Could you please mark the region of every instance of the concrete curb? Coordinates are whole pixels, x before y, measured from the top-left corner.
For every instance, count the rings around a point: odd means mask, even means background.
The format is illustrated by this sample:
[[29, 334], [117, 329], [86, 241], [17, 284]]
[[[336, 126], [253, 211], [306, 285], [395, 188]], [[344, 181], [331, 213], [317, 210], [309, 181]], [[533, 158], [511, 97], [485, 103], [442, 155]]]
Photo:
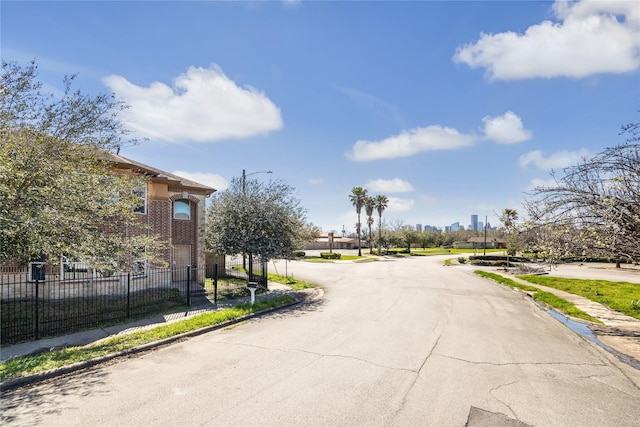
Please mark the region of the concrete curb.
[[265, 315], [301, 304], [302, 302], [298, 297], [294, 295], [295, 301], [291, 303], [249, 314], [236, 319], [228, 320], [218, 324], [205, 327], [173, 336], [171, 337], [145, 344], [129, 349], [99, 357], [85, 361], [22, 377], [7, 380], [0, 383], [0, 392], [12, 390], [23, 386], [32, 384], [85, 369], [108, 362], [115, 359], [132, 355], [144, 352], [182, 340], [200, 335], [217, 330], [255, 318], [261, 317]]

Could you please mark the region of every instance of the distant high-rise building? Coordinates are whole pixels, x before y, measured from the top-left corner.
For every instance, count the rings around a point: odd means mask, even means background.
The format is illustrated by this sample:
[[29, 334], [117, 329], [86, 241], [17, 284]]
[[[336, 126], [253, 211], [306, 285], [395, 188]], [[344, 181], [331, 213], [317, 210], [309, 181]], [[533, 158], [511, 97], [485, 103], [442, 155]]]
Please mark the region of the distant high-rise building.
[[451, 232], [459, 231], [461, 228], [461, 227], [459, 223], [460, 222], [456, 222], [451, 224], [450, 229]]
[[478, 223], [477, 230], [480, 231], [484, 231], [484, 222], [480, 221]]
[[479, 230], [478, 225], [478, 215], [476, 214], [472, 214], [471, 216], [471, 220], [470, 229], [473, 230]]
[[422, 232], [423, 229], [422, 224], [416, 224], [416, 229], [418, 232]]

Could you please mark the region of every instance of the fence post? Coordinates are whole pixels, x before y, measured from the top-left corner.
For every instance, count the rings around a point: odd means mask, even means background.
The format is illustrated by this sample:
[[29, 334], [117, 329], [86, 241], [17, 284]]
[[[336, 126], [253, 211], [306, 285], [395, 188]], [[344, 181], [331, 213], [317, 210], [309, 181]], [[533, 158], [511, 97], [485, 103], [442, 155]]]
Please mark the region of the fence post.
[[131, 293], [130, 284], [131, 273], [129, 272], [127, 275], [127, 318], [129, 318], [131, 317], [130, 308], [130, 297]]
[[191, 305], [190, 283], [191, 281], [191, 267], [190, 265], [186, 267], [187, 269], [187, 305]]
[[268, 291], [268, 271], [267, 273], [268, 267], [268, 262], [267, 262], [262, 259], [261, 258], [262, 268], [262, 275], [264, 288]]
[[35, 323], [34, 327], [35, 339], [39, 339], [39, 277], [37, 277], [35, 283]]
[[218, 299], [218, 265], [217, 262], [214, 266], [213, 285], [214, 283], [214, 303], [216, 303], [217, 305]]

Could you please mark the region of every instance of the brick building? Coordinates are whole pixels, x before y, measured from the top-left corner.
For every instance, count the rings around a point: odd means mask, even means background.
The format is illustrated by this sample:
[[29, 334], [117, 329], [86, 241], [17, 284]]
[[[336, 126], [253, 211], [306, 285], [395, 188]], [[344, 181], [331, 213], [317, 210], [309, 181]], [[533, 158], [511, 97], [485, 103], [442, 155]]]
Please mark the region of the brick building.
[[[108, 159], [115, 169], [144, 176], [147, 181], [146, 188], [141, 189], [140, 196], [143, 202], [135, 212], [139, 217], [139, 221], [148, 227], [127, 230], [128, 234], [143, 233], [156, 233], [166, 244], [166, 249], [160, 258], [172, 269], [188, 266], [205, 266], [205, 199], [216, 190], [208, 186], [196, 182], [112, 153], [107, 153]], [[68, 281], [104, 278], [102, 273], [80, 260], [69, 259], [61, 255], [60, 259], [48, 260], [44, 257], [34, 260], [25, 267], [11, 261], [0, 266], [0, 283], [16, 282], [20, 274], [27, 273], [30, 280], [63, 280]], [[147, 262], [143, 254], [140, 259], [134, 261], [134, 272], [142, 273], [148, 270]], [[182, 277], [173, 277], [173, 280], [182, 280]]]
[[145, 176], [149, 180], [144, 193], [144, 206], [136, 212], [141, 216], [140, 220], [148, 225], [151, 231], [158, 234], [162, 239], [168, 242], [170, 247], [162, 257], [172, 268], [189, 265], [205, 266], [205, 198], [217, 190], [196, 182], [115, 154], [110, 154], [111, 160], [116, 168], [121, 169]]

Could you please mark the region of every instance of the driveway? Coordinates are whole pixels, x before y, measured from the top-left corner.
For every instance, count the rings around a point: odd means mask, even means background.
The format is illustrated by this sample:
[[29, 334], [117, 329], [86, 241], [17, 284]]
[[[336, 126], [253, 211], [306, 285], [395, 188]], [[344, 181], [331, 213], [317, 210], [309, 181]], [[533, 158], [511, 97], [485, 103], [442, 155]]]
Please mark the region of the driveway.
[[600, 347], [588, 342], [542, 311], [522, 294], [474, 275], [469, 270], [443, 267], [441, 257], [416, 257], [365, 263], [318, 264], [303, 262], [276, 263], [277, 272], [323, 285], [324, 296], [302, 306], [197, 337], [120, 362], [7, 393], [2, 399], [3, 415], [10, 425], [84, 425], [338, 426], [475, 426], [479, 425], [632, 426], [640, 419], [640, 372], [618, 360]]

